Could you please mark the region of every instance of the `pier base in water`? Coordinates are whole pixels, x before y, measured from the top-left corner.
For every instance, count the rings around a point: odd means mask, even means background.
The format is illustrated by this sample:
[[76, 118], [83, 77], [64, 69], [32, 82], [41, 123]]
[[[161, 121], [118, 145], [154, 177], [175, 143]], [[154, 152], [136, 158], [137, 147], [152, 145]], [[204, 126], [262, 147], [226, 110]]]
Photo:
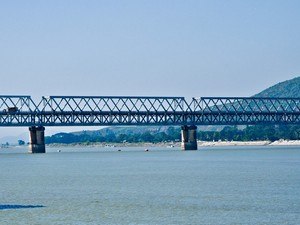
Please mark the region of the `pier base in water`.
[[44, 134], [45, 128], [41, 126], [40, 127], [32, 126], [33, 127], [29, 127], [30, 135], [29, 151], [27, 152], [32, 153], [44, 153], [46, 152], [45, 145], [45, 139]]
[[181, 127], [181, 149], [184, 150], [197, 150], [197, 127], [194, 125], [189, 126], [185, 125]]

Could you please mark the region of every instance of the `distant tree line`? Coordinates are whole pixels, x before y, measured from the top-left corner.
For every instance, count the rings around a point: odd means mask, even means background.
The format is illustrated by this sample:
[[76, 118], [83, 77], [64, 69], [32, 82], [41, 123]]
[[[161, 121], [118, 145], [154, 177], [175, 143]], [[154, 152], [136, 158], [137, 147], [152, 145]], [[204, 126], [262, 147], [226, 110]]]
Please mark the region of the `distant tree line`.
[[280, 139], [295, 140], [300, 139], [300, 125], [266, 125], [268, 126], [262, 125], [256, 125], [254, 126], [247, 126], [245, 129], [241, 130], [234, 126], [226, 126], [223, 130], [218, 132], [208, 131], [205, 132], [203, 131], [198, 132], [198, 139], [205, 141], [216, 141], [220, 140], [225, 141], [225, 140], [232, 141], [249, 141], [264, 140], [275, 141]]
[[150, 142], [155, 142], [153, 143], [168, 141], [180, 141], [180, 128], [170, 127], [166, 131], [162, 132], [153, 132], [147, 131], [140, 133], [125, 133], [117, 134], [111, 131], [104, 134], [90, 135], [85, 133], [81, 134], [63, 133], [59, 133], [45, 138], [46, 144], [57, 143], [62, 143], [66, 144], [77, 143], [88, 143], [99, 142], [118, 143], [129, 142], [127, 143]]
[[[220, 140], [225, 141], [245, 141], [268, 140], [273, 141], [281, 139], [294, 140], [300, 139], [300, 125], [270, 125], [268, 126], [256, 125], [254, 126], [247, 126], [244, 130], [239, 129], [235, 126], [226, 126], [220, 131], [198, 131], [198, 140], [207, 141], [216, 141]], [[165, 132], [153, 132], [147, 131], [140, 133], [125, 133], [117, 134], [113, 132], [108, 132], [104, 134], [91, 135], [84, 133], [80, 134], [64, 133], [59, 133], [45, 138], [47, 144], [56, 143], [62, 143], [66, 144], [77, 143], [91, 143], [96, 142], [119, 143], [126, 142], [130, 143], [147, 142], [153, 142], [153, 143], [169, 141], [180, 141], [181, 136], [179, 127], [169, 127]]]

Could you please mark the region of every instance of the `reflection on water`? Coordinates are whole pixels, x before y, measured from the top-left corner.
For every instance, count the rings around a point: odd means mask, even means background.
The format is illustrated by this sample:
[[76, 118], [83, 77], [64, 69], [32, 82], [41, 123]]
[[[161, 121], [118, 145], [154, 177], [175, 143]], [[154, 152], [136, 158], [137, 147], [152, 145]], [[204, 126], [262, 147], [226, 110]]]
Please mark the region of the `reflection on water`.
[[37, 208], [41, 208], [46, 206], [40, 205], [0, 205], [0, 210], [13, 209], [22, 209]]

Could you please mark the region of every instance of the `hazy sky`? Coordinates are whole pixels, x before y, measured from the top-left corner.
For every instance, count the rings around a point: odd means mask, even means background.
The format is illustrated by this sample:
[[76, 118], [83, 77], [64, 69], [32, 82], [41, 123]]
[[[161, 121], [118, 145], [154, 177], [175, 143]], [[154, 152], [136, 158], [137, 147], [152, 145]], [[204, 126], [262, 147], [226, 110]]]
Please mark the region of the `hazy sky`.
[[[128, 95], [183, 96], [250, 96], [271, 85], [300, 75], [300, 1], [277, 0], [225, 1], [177, 0], [96, 1], [56, 0], [46, 1], [21, 1], [13, 0], [0, 2], [0, 94], [24, 94], [36, 97], [44, 95]], [[6, 129], [1, 127], [0, 134]]]

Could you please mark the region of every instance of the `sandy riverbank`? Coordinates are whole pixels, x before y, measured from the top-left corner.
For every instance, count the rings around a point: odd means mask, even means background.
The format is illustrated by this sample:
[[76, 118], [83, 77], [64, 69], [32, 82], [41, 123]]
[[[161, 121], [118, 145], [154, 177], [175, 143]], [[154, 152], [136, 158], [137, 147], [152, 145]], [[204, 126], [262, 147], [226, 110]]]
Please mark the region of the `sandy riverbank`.
[[145, 142], [147, 143], [88, 143], [90, 144], [83, 143], [65, 144], [49, 144], [45, 146], [50, 147], [109, 147], [132, 147], [169, 147], [171, 148], [176, 147], [180, 147], [181, 142], [167, 142], [153, 143], [149, 143]]
[[[300, 146], [300, 140], [279, 140], [274, 142], [268, 141], [244, 141], [246, 142], [240, 141], [220, 141], [212, 142], [202, 141], [198, 141], [198, 147], [206, 147], [227, 146], [281, 146]], [[51, 144], [46, 146], [53, 147], [58, 147], [56, 146], [65, 147], [119, 147], [169, 147], [171, 148], [176, 147], [180, 147], [182, 143], [178, 142], [162, 142], [158, 143], [91, 143], [87, 144], [83, 143], [69, 144]]]
[[[244, 141], [246, 142], [238, 141], [221, 141], [213, 142], [199, 141], [198, 144], [199, 147], [203, 147], [224, 146], [262, 146], [269, 145], [273, 142], [267, 141]], [[299, 144], [300, 146], [300, 143]]]
[[244, 141], [246, 142], [240, 141], [224, 141], [212, 142], [198, 141], [198, 146], [200, 147], [227, 146], [268, 146], [266, 145], [274, 146], [300, 146], [300, 140], [281, 140], [283, 139], [272, 142], [270, 141]]

